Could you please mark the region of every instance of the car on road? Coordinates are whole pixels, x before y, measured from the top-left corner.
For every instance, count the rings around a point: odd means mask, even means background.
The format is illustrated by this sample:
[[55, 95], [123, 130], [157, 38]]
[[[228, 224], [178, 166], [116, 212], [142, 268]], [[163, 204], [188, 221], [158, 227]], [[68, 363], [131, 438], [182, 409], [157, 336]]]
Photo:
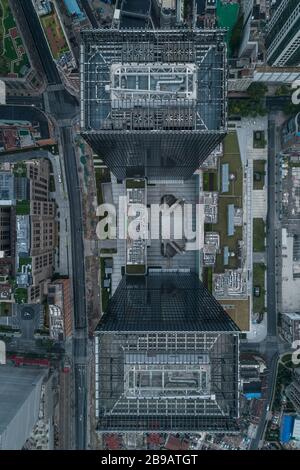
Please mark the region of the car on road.
[[259, 297], [260, 295], [260, 287], [258, 286], [254, 286], [254, 295], [255, 297]]

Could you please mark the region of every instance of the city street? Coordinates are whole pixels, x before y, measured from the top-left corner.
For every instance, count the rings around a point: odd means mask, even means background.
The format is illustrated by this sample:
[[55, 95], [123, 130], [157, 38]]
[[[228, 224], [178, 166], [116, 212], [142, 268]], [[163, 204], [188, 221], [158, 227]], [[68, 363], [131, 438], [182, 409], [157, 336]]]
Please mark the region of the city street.
[[280, 285], [280, 273], [276, 264], [276, 256], [280, 256], [279, 249], [279, 238], [278, 234], [280, 226], [278, 217], [279, 205], [276, 194], [279, 190], [279, 166], [276, 158], [279, 152], [278, 139], [274, 113], [271, 113], [269, 117], [268, 150], [268, 205], [267, 228], [267, 245], [266, 249], [267, 259], [267, 307], [268, 323], [267, 321], [268, 334], [266, 339], [263, 343], [255, 344], [251, 344], [243, 343], [242, 348], [254, 350], [261, 353], [266, 357], [268, 370], [267, 383], [267, 388], [263, 413], [257, 431], [255, 439], [252, 440], [250, 449], [259, 449], [263, 443], [262, 440], [267, 422], [267, 416], [273, 396], [276, 379], [276, 373], [279, 356], [282, 352], [290, 350], [288, 345], [282, 343], [277, 335], [277, 315], [278, 311], [277, 298], [277, 286]]

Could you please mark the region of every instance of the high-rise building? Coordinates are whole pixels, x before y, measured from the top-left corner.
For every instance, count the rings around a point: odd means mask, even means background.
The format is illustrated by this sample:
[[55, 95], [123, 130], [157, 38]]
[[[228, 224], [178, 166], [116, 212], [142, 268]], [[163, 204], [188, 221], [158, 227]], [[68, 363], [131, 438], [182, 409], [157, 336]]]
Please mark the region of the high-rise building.
[[[176, 254], [186, 252], [185, 237], [178, 239], [170, 234], [170, 240], [155, 244], [149, 250], [144, 240], [127, 240], [118, 255], [125, 271], [96, 330], [95, 353], [96, 411], [98, 432], [147, 431], [156, 432], [181, 431], [235, 432], [237, 428], [238, 408], [238, 336], [239, 328], [216, 300], [201, 283], [193, 262], [191, 267], [180, 268], [180, 261], [175, 261]], [[113, 30], [86, 31], [82, 32], [81, 61], [81, 123], [83, 136], [119, 180], [127, 180], [123, 187], [128, 201], [148, 204], [145, 178], [157, 180], [188, 179], [224, 137], [227, 129], [226, 78], [226, 49], [223, 32], [214, 30]], [[170, 206], [185, 203], [164, 189], [166, 193], [156, 193], [151, 196]]]
[[0, 253], [2, 253], [1, 257], [11, 257], [11, 251], [12, 245], [11, 240], [12, 218], [12, 206], [0, 206]]
[[[221, 334], [211, 333], [174, 331], [169, 323], [170, 332], [164, 333], [153, 331], [140, 333], [133, 331], [125, 333], [116, 331], [106, 332], [98, 331], [95, 338], [96, 396], [96, 412], [98, 420], [97, 432], [147, 431], [156, 432], [180, 431], [187, 432], [199, 431], [218, 432], [237, 432], [236, 419], [238, 415], [238, 336], [233, 334]], [[140, 316], [140, 326], [144, 320]]]
[[268, 64], [276, 66], [296, 66], [300, 64], [300, 4], [299, 0], [278, 0], [276, 6], [274, 13], [267, 26], [266, 46], [267, 50], [267, 60]]
[[150, 272], [145, 276], [124, 276], [111, 300], [107, 313], [101, 318], [99, 326], [100, 331], [137, 332], [153, 331], [162, 332], [174, 331], [189, 332], [205, 331], [212, 332], [219, 332], [240, 331], [237, 326], [217, 301], [209, 292], [200, 281], [198, 276], [194, 273], [188, 272]]
[[43, 381], [47, 374], [46, 369], [41, 369], [29, 367], [17, 367], [10, 365], [0, 365], [0, 450], [21, 450], [27, 439], [28, 439], [39, 416], [39, 409], [42, 385]]
[[1, 253], [0, 257], [11, 257], [13, 252], [11, 232], [14, 228], [14, 210], [13, 205], [15, 204], [14, 197], [14, 176], [10, 172], [6, 171], [0, 171], [0, 253]]
[[237, 430], [236, 419], [238, 415], [238, 335], [230, 332], [237, 332], [238, 328], [228, 315], [202, 284], [195, 273], [150, 273], [146, 276], [124, 276], [97, 328], [96, 337], [96, 406], [99, 432], [136, 430], [156, 432], [171, 431], [188, 431], [233, 432]]
[[227, 131], [226, 72], [226, 47], [222, 30], [124, 30], [100, 30], [82, 31], [81, 60], [81, 121], [82, 135], [119, 180], [129, 177], [145, 177], [158, 179], [173, 178], [185, 179], [191, 177], [193, 173], [224, 137]]

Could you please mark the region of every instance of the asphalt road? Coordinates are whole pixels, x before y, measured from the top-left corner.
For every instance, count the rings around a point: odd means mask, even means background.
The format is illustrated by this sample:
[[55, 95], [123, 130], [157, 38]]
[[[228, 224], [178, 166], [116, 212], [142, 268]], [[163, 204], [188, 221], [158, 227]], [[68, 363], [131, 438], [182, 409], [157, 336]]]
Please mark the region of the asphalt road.
[[76, 155], [74, 149], [73, 135], [71, 127], [61, 127], [61, 139], [64, 153], [65, 169], [69, 199], [70, 211], [72, 258], [73, 286], [73, 295], [75, 326], [75, 334], [73, 350], [75, 381], [75, 447], [80, 450], [86, 448], [87, 414], [87, 322], [86, 308], [85, 285], [84, 250], [83, 243], [81, 201], [81, 197], [77, 170]]
[[263, 437], [266, 424], [266, 419], [272, 399], [275, 387], [276, 378], [277, 364], [279, 357], [278, 351], [274, 350], [272, 353], [270, 350], [270, 359], [268, 362], [268, 371], [267, 382], [266, 397], [262, 414], [262, 417], [258, 426], [258, 427], [255, 439], [253, 439], [251, 443], [250, 450], [255, 450], [259, 448]]
[[250, 450], [258, 449], [260, 447], [267, 421], [267, 415], [272, 399], [275, 387], [277, 364], [279, 356], [283, 349], [288, 349], [287, 345], [281, 344], [277, 334], [277, 301], [276, 284], [277, 280], [276, 271], [276, 266], [277, 246], [278, 240], [277, 236], [278, 216], [277, 211], [276, 196], [278, 176], [278, 167], [276, 164], [276, 157], [279, 150], [276, 145], [276, 130], [275, 123], [272, 113], [269, 115], [268, 150], [268, 203], [267, 226], [267, 245], [266, 249], [267, 259], [267, 313], [268, 317], [267, 328], [267, 336], [265, 342], [255, 345], [251, 345], [251, 349], [255, 349], [266, 357], [268, 370], [267, 375], [267, 382], [266, 397], [261, 419], [257, 431], [255, 439], [252, 440]]
[[87, 328], [85, 293], [84, 252], [82, 226], [81, 197], [77, 170], [77, 166], [71, 127], [63, 127], [61, 130], [61, 138], [63, 147], [67, 185], [70, 203], [70, 213], [72, 244], [72, 264], [74, 276], [74, 298], [75, 320], [75, 329]]
[[39, 109], [33, 106], [15, 105], [0, 105], [1, 119], [13, 120], [14, 121], [22, 120], [26, 121], [37, 122], [39, 125], [42, 140], [43, 139], [48, 139], [50, 136], [49, 129], [49, 125], [47, 116]]
[[269, 119], [268, 148], [268, 203], [267, 226], [267, 245], [266, 249], [267, 255], [267, 308], [268, 320], [267, 324], [269, 336], [276, 336], [277, 332], [276, 292], [276, 276], [275, 272], [276, 254], [275, 238], [276, 232], [276, 223], [275, 186], [275, 174], [276, 168], [275, 161], [276, 157], [275, 138], [275, 122]]
[[[75, 329], [73, 354], [75, 378], [75, 449], [86, 449], [87, 415], [87, 339], [88, 335], [86, 310], [84, 256], [81, 200], [72, 132], [71, 121], [76, 115], [78, 111], [78, 101], [63, 89], [49, 90], [44, 95], [47, 100], [48, 109], [45, 110], [56, 117], [59, 127], [63, 149], [67, 187], [69, 197], [71, 229], [74, 308]], [[16, 6], [26, 21], [47, 79], [48, 85], [60, 85], [62, 82], [32, 2], [32, 0], [20, 0]], [[39, 151], [35, 152], [23, 153], [23, 158], [36, 158], [44, 156], [44, 152]], [[64, 120], [71, 125], [64, 128], [60, 120]], [[24, 101], [24, 97], [15, 98], [15, 105], [17, 99]], [[29, 100], [30, 104], [35, 104], [35, 102]], [[17, 158], [21, 160], [21, 153]], [[29, 154], [35, 154], [30, 157]]]
[[23, 14], [26, 19], [28, 26], [31, 32], [32, 37], [37, 49], [38, 54], [44, 70], [48, 84], [57, 84], [61, 83], [61, 79], [55, 64], [52, 58], [52, 56], [42, 29], [40, 25], [39, 20], [33, 5], [32, 0], [21, 0], [19, 4], [23, 12]]
[[289, 95], [286, 95], [282, 96], [267, 96], [266, 99], [266, 106], [269, 112], [282, 110], [286, 105], [291, 103], [291, 96]]
[[6, 96], [6, 103], [9, 105], [17, 105], [30, 106], [34, 106], [41, 109], [44, 109], [44, 103], [42, 94], [37, 96]]
[[[87, 415], [87, 339], [88, 335], [87, 328], [85, 289], [84, 252], [82, 233], [81, 199], [77, 171], [76, 158], [72, 136], [72, 127], [61, 127], [61, 136], [65, 165], [66, 180], [68, 190], [70, 209], [72, 253], [72, 262], [74, 301], [75, 334], [73, 348], [73, 356], [75, 380], [75, 449], [86, 449]], [[22, 152], [10, 155], [4, 155], [0, 157], [0, 163], [6, 161], [15, 162], [27, 159], [42, 158], [47, 158], [48, 153], [44, 150], [36, 150], [34, 151]], [[25, 326], [28, 327], [31, 322], [27, 322]]]

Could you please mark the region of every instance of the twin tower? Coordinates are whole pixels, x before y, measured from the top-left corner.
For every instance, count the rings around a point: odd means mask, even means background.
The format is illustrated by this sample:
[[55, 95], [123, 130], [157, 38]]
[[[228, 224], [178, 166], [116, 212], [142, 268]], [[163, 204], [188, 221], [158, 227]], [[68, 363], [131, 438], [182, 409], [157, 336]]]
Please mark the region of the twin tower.
[[84, 31], [82, 35], [81, 58], [81, 125], [83, 137], [102, 158], [106, 164], [119, 180], [130, 177], [143, 177], [159, 179], [175, 178], [180, 179], [190, 178], [194, 172], [210, 154], [225, 136], [227, 130], [226, 49], [223, 32], [216, 30], [184, 30], [148, 30], [100, 30]]
[[[95, 341], [96, 385], [96, 410], [99, 432], [126, 432], [130, 431], [155, 432], [184, 431], [235, 432], [238, 413], [238, 327], [199, 280], [199, 274], [191, 270], [162, 269], [157, 266], [142, 275], [124, 275], [98, 325]], [[153, 185], [168, 180], [188, 180], [221, 141], [227, 132], [227, 65], [224, 32], [220, 30], [173, 29], [169, 30], [138, 30], [98, 29], [82, 32], [81, 59], [81, 120], [82, 136], [102, 159], [120, 183], [127, 179], [145, 179]], [[123, 263], [119, 252], [114, 256], [119, 257], [117, 266]]]

